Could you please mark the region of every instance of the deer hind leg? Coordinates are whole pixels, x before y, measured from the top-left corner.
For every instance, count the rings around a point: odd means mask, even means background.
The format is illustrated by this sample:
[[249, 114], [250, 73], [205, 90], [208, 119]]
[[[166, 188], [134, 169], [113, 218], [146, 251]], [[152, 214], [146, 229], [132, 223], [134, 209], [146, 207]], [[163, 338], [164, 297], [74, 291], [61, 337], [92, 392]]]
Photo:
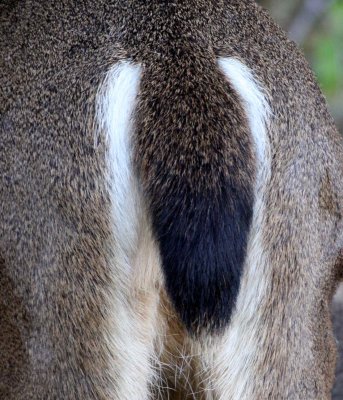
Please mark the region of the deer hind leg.
[[[320, 252], [315, 248], [316, 242], [308, 240], [313, 231], [306, 238], [306, 233], [294, 228], [291, 236], [287, 230], [286, 215], [272, 215], [269, 223], [261, 206], [261, 219], [256, 211], [256, 220], [252, 228], [245, 268], [235, 310], [229, 324], [223, 332], [205, 339], [201, 345], [204, 370], [209, 377], [208, 390], [212, 392], [214, 400], [287, 399], [299, 400], [303, 399], [322, 400], [331, 398], [330, 391], [333, 378], [335, 348], [329, 316], [330, 297], [328, 267], [320, 267], [322, 260]], [[261, 233], [274, 231], [269, 224], [271, 220], [280, 222], [280, 226], [269, 242], [263, 241]], [[310, 249], [303, 249], [301, 245], [302, 240], [306, 240]], [[279, 253], [271, 251], [278, 247]]]
[[[132, 265], [133, 274], [132, 279], [122, 292], [116, 293], [113, 308], [113, 319], [112, 328], [109, 332], [109, 346], [113, 356], [112, 363], [112, 375], [114, 380], [115, 394], [114, 400], [146, 400], [151, 398], [151, 388], [154, 384], [157, 376], [155, 366], [157, 357], [156, 352], [160, 338], [163, 334], [163, 324], [158, 323], [159, 313], [158, 309], [159, 299], [159, 263], [157, 251], [147, 226], [141, 234], [141, 238]], [[119, 286], [124, 282], [117, 282]]]
[[153, 361], [155, 357], [155, 345], [159, 334], [157, 325], [160, 281], [159, 274], [159, 257], [152, 236], [145, 206], [132, 163], [133, 153], [133, 122], [140, 79], [140, 67], [125, 61], [120, 61], [110, 69], [99, 91], [97, 102], [97, 114], [100, 133], [107, 141], [108, 154], [106, 158], [108, 170], [107, 178], [111, 205], [111, 211], [109, 215], [113, 241], [109, 246], [112, 276], [112, 291], [110, 298], [112, 320], [110, 321], [108, 329], [108, 346], [111, 356], [110, 368], [113, 381], [114, 393], [110, 397], [116, 400], [145, 400], [150, 398], [150, 384], [154, 378]]

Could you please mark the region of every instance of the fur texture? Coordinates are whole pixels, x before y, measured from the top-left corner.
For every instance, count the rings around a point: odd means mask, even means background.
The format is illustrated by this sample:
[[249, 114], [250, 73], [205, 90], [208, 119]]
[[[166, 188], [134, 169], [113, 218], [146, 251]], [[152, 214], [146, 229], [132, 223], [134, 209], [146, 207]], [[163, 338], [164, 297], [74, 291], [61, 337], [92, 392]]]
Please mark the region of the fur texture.
[[151, 213], [154, 232], [159, 243], [166, 287], [176, 310], [188, 329], [194, 333], [205, 327], [209, 330], [226, 326], [229, 321], [239, 288], [251, 219], [253, 202], [253, 180], [255, 176], [255, 161], [253, 156], [252, 141], [244, 114], [237, 96], [213, 63], [211, 54], [203, 54], [201, 49], [185, 49], [185, 55], [179, 55], [178, 48], [173, 48], [176, 54], [167, 48], [166, 60], [160, 65], [146, 66], [142, 81], [137, 120], [136, 147], [136, 161]]
[[249, 0], [154, 0], [44, 1], [0, 2], [0, 38], [0, 397], [9, 400], [102, 400], [195, 399], [199, 400], [260, 399], [328, 400], [333, 383], [336, 351], [330, 318], [330, 301], [342, 274], [343, 222], [343, 143], [327, 110], [326, 103], [304, 58], [262, 9]]

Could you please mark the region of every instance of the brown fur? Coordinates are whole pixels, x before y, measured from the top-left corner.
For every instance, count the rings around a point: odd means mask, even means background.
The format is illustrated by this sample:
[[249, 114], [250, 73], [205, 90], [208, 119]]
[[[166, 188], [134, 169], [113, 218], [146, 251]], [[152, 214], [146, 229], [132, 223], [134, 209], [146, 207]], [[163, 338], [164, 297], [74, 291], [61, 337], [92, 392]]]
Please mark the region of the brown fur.
[[[208, 48], [213, 59], [221, 55], [238, 57], [255, 72], [270, 95], [273, 118], [269, 134], [272, 152], [272, 176], [267, 192], [267, 227], [263, 233], [264, 245], [269, 252], [273, 279], [261, 305], [265, 325], [257, 340], [262, 350], [255, 364], [254, 399], [329, 399], [334, 377], [335, 351], [329, 308], [338, 277], [342, 277], [342, 263], [338, 261], [343, 245], [343, 144], [328, 113], [326, 103], [303, 56], [261, 9], [249, 0], [173, 2], [178, 8], [173, 21], [161, 18], [163, 2], [114, 1], [80, 2], [32, 1], [2, 2], [0, 22], [0, 327], [0, 397], [9, 400], [108, 399], [115, 390], [117, 379], [109, 374], [108, 360], [116, 362], [105, 340], [108, 318], [108, 294], [112, 287], [110, 269], [111, 249], [110, 202], [105, 180], [105, 144], [102, 135], [94, 147], [95, 97], [106, 72], [117, 60], [131, 57], [135, 62], [150, 63], [152, 79], [145, 89], [153, 96], [153, 80], [163, 60], [158, 60], [159, 49], [173, 34], [172, 23], [178, 24], [179, 35], [189, 47], [194, 39], [199, 49]], [[160, 295], [160, 309], [150, 318], [163, 336], [161, 360], [168, 365], [162, 373], [171, 387], [177, 370], [184, 361], [178, 355], [186, 350], [192, 360], [168, 393], [176, 399], [185, 399], [190, 391], [197, 392], [206, 376], [199, 377], [200, 360], [191, 354], [196, 347], [184, 330], [164, 292], [163, 280], [156, 271], [156, 276], [139, 279], [132, 300], [136, 302], [137, 314], [149, 313], [155, 293]], [[232, 106], [240, 116], [241, 108], [233, 94]], [[237, 123], [245, 130], [244, 122], [241, 118]], [[201, 73], [212, 74], [208, 66]], [[207, 351], [199, 343], [199, 351]], [[143, 296], [151, 289], [152, 296]]]
[[336, 371], [336, 380], [335, 385], [333, 391], [333, 400], [340, 400], [343, 395], [343, 285], [341, 285], [335, 296], [333, 304], [333, 310], [335, 333], [338, 343], [338, 352], [339, 356]]

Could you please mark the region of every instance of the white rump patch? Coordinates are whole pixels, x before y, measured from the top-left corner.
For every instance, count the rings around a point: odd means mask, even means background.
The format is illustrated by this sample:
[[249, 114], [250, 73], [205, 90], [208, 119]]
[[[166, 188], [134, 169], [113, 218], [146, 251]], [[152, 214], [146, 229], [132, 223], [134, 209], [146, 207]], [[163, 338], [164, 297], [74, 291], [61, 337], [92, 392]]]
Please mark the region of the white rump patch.
[[271, 114], [270, 107], [266, 97], [266, 94], [262, 87], [254, 77], [250, 69], [240, 61], [234, 58], [220, 58], [218, 61], [219, 67], [228, 79], [230, 83], [241, 99], [247, 116], [251, 132], [255, 143], [257, 159], [260, 164], [263, 162], [268, 139], [267, 138], [266, 127]]
[[140, 66], [132, 64], [126, 61], [122, 61], [117, 64], [108, 72], [98, 97], [98, 118], [101, 130], [106, 136], [108, 148], [108, 155], [109, 185], [110, 183], [115, 238], [124, 253], [129, 254], [136, 239], [137, 215], [138, 204], [137, 187], [134, 177], [132, 165], [132, 152], [131, 138], [133, 126], [132, 119], [138, 93], [141, 74]]
[[[141, 76], [141, 66], [125, 61], [116, 63], [108, 72], [98, 94], [97, 101], [97, 116], [99, 128], [99, 134], [105, 135], [107, 147], [107, 181], [111, 199], [111, 218], [113, 241], [109, 249], [111, 258], [111, 288], [108, 294], [107, 306], [110, 317], [105, 332], [105, 338], [109, 352], [108, 364], [113, 378], [113, 391], [108, 397], [119, 400], [139, 400], [148, 398], [148, 383], [152, 378], [153, 373], [150, 364], [152, 340], [145, 338], [140, 329], [145, 328], [135, 313], [133, 301], [133, 284], [134, 278], [148, 263], [141, 259], [138, 265], [135, 259], [141, 239], [141, 231], [145, 226], [143, 222], [145, 218], [142, 199], [133, 167], [133, 150], [132, 137], [134, 126], [133, 116], [136, 106]], [[144, 250], [149, 254], [150, 247]]]
[[266, 93], [248, 67], [238, 60], [233, 58], [220, 58], [217, 63], [240, 98], [248, 120], [251, 133], [253, 137], [257, 159], [257, 175], [255, 185], [255, 196], [252, 225], [250, 230], [245, 265], [239, 292], [231, 322], [223, 339], [216, 349], [215, 374], [217, 382], [218, 399], [247, 400], [253, 398], [253, 387], [256, 374], [254, 367], [259, 356], [260, 349], [256, 340], [257, 334], [263, 327], [261, 304], [267, 291], [267, 286], [270, 281], [270, 267], [268, 254], [263, 245], [263, 236], [265, 221], [265, 197], [271, 174], [271, 161], [270, 142], [268, 136], [268, 130], [271, 116], [271, 112]]

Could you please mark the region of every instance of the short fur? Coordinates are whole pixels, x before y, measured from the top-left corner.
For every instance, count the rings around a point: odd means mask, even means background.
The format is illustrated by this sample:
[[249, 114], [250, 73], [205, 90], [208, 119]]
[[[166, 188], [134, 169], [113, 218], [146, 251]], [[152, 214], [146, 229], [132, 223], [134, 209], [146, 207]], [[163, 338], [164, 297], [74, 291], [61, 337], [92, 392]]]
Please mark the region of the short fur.
[[195, 332], [204, 326], [209, 329], [223, 327], [228, 323], [238, 291], [244, 262], [253, 206], [253, 185], [255, 165], [250, 135], [246, 119], [237, 96], [216, 66], [214, 56], [192, 46], [186, 40], [175, 46], [171, 37], [170, 48], [166, 46], [163, 61], [146, 66], [142, 79], [136, 126], [136, 161], [150, 207], [154, 232], [160, 244], [160, 249], [167, 290], [179, 315], [189, 330]]
[[[153, 398], [222, 400], [263, 399], [330, 399], [336, 354], [329, 309], [332, 295], [342, 274], [343, 222], [343, 143], [327, 110], [327, 105], [304, 58], [262, 9], [249, 0], [157, 0], [41, 1], [0, 2], [0, 39], [0, 398], [11, 400], [95, 399], [146, 400]], [[132, 172], [138, 226], [132, 246], [116, 235], [112, 175], [107, 127], [99, 122], [99, 102], [112, 70], [123, 61], [143, 68], [134, 116], [131, 155], [135, 167]], [[238, 60], [256, 80], [272, 112], [266, 132], [264, 163], [259, 164], [246, 102], [232, 82], [217, 65], [221, 57]], [[231, 292], [225, 295], [218, 281], [189, 273], [188, 266], [204, 265], [218, 275], [230, 254], [225, 280]], [[214, 334], [204, 331], [196, 337], [189, 335], [186, 327], [219, 325], [222, 329]], [[192, 223], [193, 246], [186, 241], [179, 247], [177, 231], [188, 234], [188, 220]], [[245, 214], [242, 235], [237, 237], [237, 214]], [[236, 248], [224, 246], [224, 237], [236, 237]], [[204, 303], [192, 284], [204, 289]], [[176, 264], [184, 276], [171, 276]], [[211, 211], [208, 225], [204, 216], [207, 207]], [[206, 240], [216, 249], [210, 256]], [[209, 297], [214, 287], [218, 302]], [[192, 204], [199, 204], [200, 210], [192, 209]]]

